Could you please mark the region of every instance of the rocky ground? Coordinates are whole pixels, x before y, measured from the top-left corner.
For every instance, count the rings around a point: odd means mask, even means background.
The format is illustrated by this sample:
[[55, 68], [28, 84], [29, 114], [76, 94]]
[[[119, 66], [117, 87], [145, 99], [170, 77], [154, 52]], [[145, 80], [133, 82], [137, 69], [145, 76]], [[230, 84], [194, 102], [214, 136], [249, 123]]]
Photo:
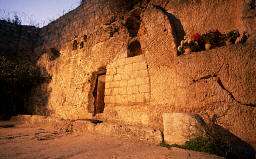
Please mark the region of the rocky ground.
[[153, 159], [198, 159], [216, 159], [221, 158], [215, 156], [202, 153], [174, 148], [170, 149], [154, 145], [150, 145], [139, 141], [132, 141], [127, 139], [87, 133], [79, 134], [81, 133], [62, 133], [51, 127], [37, 127], [17, 126], [10, 122], [0, 122], [0, 158], [3, 159], [11, 158], [20, 159], [24, 158], [25, 159], [35, 158], [39, 159], [54, 158], [71, 158], [106, 159], [118, 159], [122, 158], [129, 159], [141, 158], [144, 159], [148, 158]]

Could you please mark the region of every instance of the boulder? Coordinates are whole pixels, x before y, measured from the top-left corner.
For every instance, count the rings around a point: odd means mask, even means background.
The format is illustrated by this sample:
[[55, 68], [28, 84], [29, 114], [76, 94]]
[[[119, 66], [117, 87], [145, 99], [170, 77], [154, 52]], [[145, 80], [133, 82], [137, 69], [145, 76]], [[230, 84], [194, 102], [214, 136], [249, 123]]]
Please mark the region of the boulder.
[[164, 135], [164, 139], [165, 143], [172, 145], [172, 144], [176, 144], [181, 145], [185, 144], [185, 142], [190, 140], [190, 139], [198, 137], [203, 135], [203, 132], [201, 128], [201, 124], [199, 122], [195, 117], [197, 115], [185, 113], [164, 113], [163, 116]]

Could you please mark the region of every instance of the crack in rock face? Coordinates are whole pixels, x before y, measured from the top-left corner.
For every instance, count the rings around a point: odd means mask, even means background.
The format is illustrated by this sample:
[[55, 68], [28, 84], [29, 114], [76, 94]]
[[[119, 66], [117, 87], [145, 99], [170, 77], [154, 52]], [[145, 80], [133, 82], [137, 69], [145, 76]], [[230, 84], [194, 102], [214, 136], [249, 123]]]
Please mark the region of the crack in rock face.
[[215, 78], [217, 83], [222, 89], [223, 90], [226, 92], [227, 92], [227, 93], [231, 98], [232, 99], [237, 103], [242, 105], [252, 107], [256, 107], [256, 104], [252, 103], [244, 103], [240, 101], [234, 96], [232, 92], [227, 89], [227, 88], [223, 83], [221, 79], [218, 75], [219, 73], [222, 69], [224, 65], [224, 63], [219, 69], [218, 71], [212, 74], [211, 74], [204, 76], [201, 77], [197, 79], [193, 79], [192, 81], [192, 85], [193, 84], [202, 80], [206, 80], [213, 79]]
[[202, 80], [207, 80], [215, 78], [218, 80], [216, 80], [218, 84], [231, 98], [232, 99], [237, 103], [242, 105], [252, 107], [256, 107], [256, 104], [250, 103], [244, 103], [240, 101], [237, 99], [236, 98], [232, 93], [232, 92], [227, 89], [224, 85], [220, 78], [217, 74], [210, 74], [212, 75], [208, 75], [198, 78], [200, 79], [192, 80], [193, 84]]
[[198, 81], [204, 80], [208, 80], [213, 78], [217, 78], [217, 82], [220, 87], [226, 92], [227, 92], [227, 93], [231, 98], [232, 99], [237, 103], [242, 105], [252, 107], [256, 107], [256, 104], [250, 103], [244, 103], [240, 101], [237, 99], [236, 98], [232, 93], [232, 92], [227, 89], [224, 85], [220, 78], [221, 77], [219, 77], [215, 74], [211, 75], [207, 75], [199, 78], [200, 79], [193, 80], [193, 83], [200, 82]]
[[256, 104], [250, 103], [243, 103], [235, 98], [235, 97], [232, 93], [232, 92], [227, 89], [223, 84], [220, 78], [218, 76], [217, 81], [217, 82], [222, 89], [226, 91], [231, 98], [238, 103], [242, 105], [248, 106], [251, 107], [256, 107]]

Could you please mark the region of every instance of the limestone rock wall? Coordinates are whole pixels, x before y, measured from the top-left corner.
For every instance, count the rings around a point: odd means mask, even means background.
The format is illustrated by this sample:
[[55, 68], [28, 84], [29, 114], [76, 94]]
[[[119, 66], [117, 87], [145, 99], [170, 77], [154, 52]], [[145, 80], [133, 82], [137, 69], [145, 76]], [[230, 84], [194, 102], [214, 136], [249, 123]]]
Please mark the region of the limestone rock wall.
[[175, 1], [169, 1], [164, 7], [167, 11], [180, 20], [186, 33], [190, 35], [198, 32], [202, 33], [206, 32], [210, 30], [214, 30], [218, 29], [222, 32], [227, 31], [234, 29], [244, 30], [244, 23], [243, 18], [246, 14], [245, 8], [249, 5], [249, 1], [241, 0], [224, 0], [218, 1], [212, 0], [202, 1], [204, 0], [192, 1], [187, 0], [183, 2]]
[[[95, 1], [87, 1], [77, 9], [55, 21], [41, 30], [41, 35], [43, 39], [43, 46], [36, 49], [44, 54], [37, 63], [52, 75], [52, 80], [48, 87], [50, 94], [48, 101], [48, 106], [54, 116], [58, 116], [67, 119], [84, 119], [91, 118], [92, 114], [87, 110], [95, 105], [92, 90], [96, 81], [92, 74], [101, 68], [107, 68], [106, 83], [105, 109], [103, 113], [98, 115], [97, 118], [115, 122], [152, 127], [158, 129], [163, 129], [162, 114], [170, 112], [191, 112], [198, 113], [206, 117], [216, 114], [218, 118], [218, 123], [242, 139], [255, 145], [255, 122], [256, 118], [255, 105], [255, 86], [256, 81], [255, 74], [255, 39], [251, 38], [246, 45], [236, 45], [214, 49], [210, 51], [177, 56], [176, 47], [185, 34], [190, 35], [196, 32], [202, 33], [212, 29], [218, 29], [222, 31], [229, 31], [233, 29], [247, 30], [253, 35], [253, 29], [247, 22], [243, 21], [244, 7], [248, 3], [244, 1], [183, 1], [151, 1], [143, 8], [140, 17], [141, 22], [138, 33], [137, 38], [141, 45], [142, 55], [127, 58], [128, 51], [127, 49], [130, 38], [129, 30], [122, 22], [134, 12], [128, 9], [125, 1], [108, 1], [99, 0]], [[46, 50], [53, 47], [60, 51], [60, 57], [51, 61]], [[255, 18], [251, 18], [250, 24], [254, 24]], [[74, 41], [78, 44], [74, 50]]]
[[91, 114], [89, 113], [88, 108], [93, 107], [93, 99], [92, 95], [93, 83], [95, 83], [95, 79], [91, 75], [100, 68], [104, 67], [114, 59], [116, 54], [120, 52], [125, 52], [122, 40], [116, 37], [104, 42], [98, 44], [91, 48], [81, 49], [69, 52], [64, 52], [57, 60], [53, 62], [49, 62], [47, 55], [41, 59], [40, 64], [46, 66], [53, 76], [51, 82], [48, 87], [51, 91], [48, 103], [49, 109], [53, 110], [52, 111], [52, 115], [56, 115], [66, 119], [79, 119], [90, 118]]
[[87, 40], [82, 38], [85, 36], [88, 38], [94, 38], [89, 45], [91, 46], [108, 39], [110, 33], [114, 28], [118, 28], [120, 23], [118, 23], [119, 18], [123, 16], [127, 9], [126, 8], [125, 2], [117, 0], [113, 0], [112, 3], [101, 0], [88, 0], [88, 1], [74, 10], [73, 10], [46, 26], [41, 29], [42, 46], [39, 51], [44, 51], [52, 47], [60, 49], [64, 48], [68, 49], [72, 48], [72, 44], [74, 40], [78, 40], [78, 42], [85, 41]]
[[[201, 114], [206, 118], [215, 114], [219, 117], [217, 122], [244, 140], [249, 142], [255, 144], [255, 122], [256, 117], [255, 112], [255, 88], [254, 83], [255, 79], [255, 38], [253, 38], [254, 32], [251, 32], [252, 40], [245, 45], [237, 45], [215, 49], [206, 52], [194, 53], [190, 55], [185, 55], [177, 56], [175, 41], [175, 31], [181, 33], [180, 30], [184, 30], [185, 34], [190, 35], [196, 32], [203, 33], [211, 29], [217, 29], [224, 31], [235, 29], [243, 30], [247, 26], [247, 31], [252, 31], [243, 20], [242, 14], [245, 14], [241, 6], [248, 5], [242, 1], [223, 1], [219, 2], [207, 1], [194, 4], [193, 2], [183, 3], [173, 3], [175, 2], [165, 3], [153, 2], [159, 7], [149, 7], [142, 19], [142, 24], [139, 33], [139, 37], [146, 60], [148, 64], [151, 89], [150, 105], [142, 111], [155, 113], [149, 115], [150, 126], [155, 127], [162, 127], [163, 122], [161, 117], [163, 112], [195, 112]], [[177, 30], [173, 29], [175, 21], [178, 27]], [[141, 111], [140, 107], [134, 111]], [[208, 20], [201, 17], [210, 18]], [[251, 112], [249, 115], [245, 112]], [[167, 17], [171, 17], [172, 21]], [[255, 21], [255, 17], [251, 22]], [[220, 12], [224, 14], [217, 14]], [[173, 20], [174, 16], [176, 20]]]
[[[120, 19], [122, 12], [126, 12], [126, 7], [121, 0], [114, 3], [107, 3], [103, 0], [91, 1], [87, 1], [87, 2], [60, 18], [40, 30], [40, 35], [42, 38], [42, 45], [36, 48], [36, 51], [43, 54], [38, 61], [38, 65], [47, 70], [52, 76], [52, 80], [47, 89], [49, 93], [48, 102], [48, 108], [52, 115], [61, 117], [67, 119], [73, 119], [90, 118], [91, 116], [88, 110], [93, 104], [94, 100], [92, 96], [92, 91], [95, 80], [92, 74], [100, 68], [105, 67], [119, 54], [126, 54], [127, 33], [125, 27], [121, 24]], [[51, 60], [51, 54], [49, 53], [51, 48], [58, 50], [60, 55], [55, 60]], [[38, 93], [34, 93], [35, 97], [32, 97], [35, 106], [40, 105], [36, 102], [42, 97]], [[34, 92], [39, 92], [40, 86], [33, 91]], [[74, 48], [75, 41], [77, 46]]]

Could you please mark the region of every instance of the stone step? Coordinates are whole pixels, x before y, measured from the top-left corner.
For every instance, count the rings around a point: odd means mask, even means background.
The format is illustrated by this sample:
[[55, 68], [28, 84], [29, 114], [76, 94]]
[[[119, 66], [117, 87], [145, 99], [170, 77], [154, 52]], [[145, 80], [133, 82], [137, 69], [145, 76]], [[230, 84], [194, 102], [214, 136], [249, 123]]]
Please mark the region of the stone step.
[[88, 132], [112, 136], [121, 137], [138, 140], [145, 141], [149, 143], [155, 144], [159, 145], [162, 141], [162, 135], [160, 131], [155, 129], [137, 126], [125, 125], [121, 124], [102, 122], [104, 123], [94, 124], [93, 123], [86, 121], [75, 121], [73, 124], [73, 130], [76, 132]]

